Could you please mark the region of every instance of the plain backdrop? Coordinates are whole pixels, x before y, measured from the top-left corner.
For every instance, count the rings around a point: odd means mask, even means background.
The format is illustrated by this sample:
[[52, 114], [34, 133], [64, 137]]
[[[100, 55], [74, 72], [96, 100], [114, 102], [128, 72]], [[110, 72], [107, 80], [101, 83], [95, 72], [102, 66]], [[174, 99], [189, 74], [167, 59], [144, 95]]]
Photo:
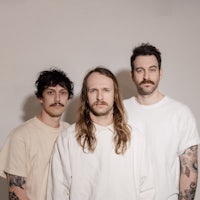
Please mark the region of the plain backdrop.
[[[65, 71], [75, 84], [75, 97], [69, 104], [68, 109], [62, 118], [73, 124], [75, 117], [75, 113], [77, 106], [77, 101], [83, 78], [88, 70], [99, 65], [107, 67], [115, 73], [119, 81], [121, 90], [124, 98], [132, 96], [135, 92], [134, 87], [129, 75], [130, 71], [130, 66], [129, 62], [132, 49], [142, 42], [149, 42], [159, 48], [162, 53], [162, 66], [164, 73], [159, 89], [164, 93], [188, 105], [193, 112], [196, 118], [198, 127], [200, 126], [200, 94], [199, 90], [200, 82], [199, 76], [200, 72], [199, 60], [200, 56], [200, 25], [199, 21], [200, 15], [200, 1], [196, 0], [167, 0], [93, 0], [0, 0], [0, 109], [1, 113], [0, 128], [0, 148], [6, 137], [12, 129], [21, 123], [37, 114], [40, 110], [40, 106], [34, 95], [35, 88], [34, 83], [40, 71], [47, 69], [53, 65]], [[7, 200], [7, 188], [4, 180], [0, 178], [0, 200]], [[200, 189], [198, 189], [196, 200], [200, 199]]]

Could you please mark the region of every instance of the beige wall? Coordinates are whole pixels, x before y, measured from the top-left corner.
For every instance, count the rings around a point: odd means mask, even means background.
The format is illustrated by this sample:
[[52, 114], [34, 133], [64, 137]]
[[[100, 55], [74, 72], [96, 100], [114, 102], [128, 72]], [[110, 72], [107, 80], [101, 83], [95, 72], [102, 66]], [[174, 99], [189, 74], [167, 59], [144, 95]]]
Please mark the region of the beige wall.
[[[132, 0], [35, 0], [0, 0], [0, 53], [1, 57], [0, 62], [0, 89], [1, 93], [0, 104], [1, 115], [0, 126], [0, 147], [10, 131], [10, 130], [25, 120], [35, 115], [39, 108], [34, 96], [34, 82], [39, 71], [46, 69], [50, 66], [57, 66], [67, 72], [70, 77], [75, 83], [75, 94], [78, 94], [81, 86], [82, 79], [88, 69], [98, 65], [103, 65], [108, 67], [117, 75], [125, 98], [130, 97], [134, 92], [132, 88], [132, 84], [127, 75], [129, 70], [129, 58], [133, 47], [141, 42], [150, 42], [158, 47], [162, 52], [164, 75], [160, 87], [162, 91], [172, 97], [177, 99], [190, 106], [196, 117], [198, 126], [200, 126], [200, 94], [199, 89], [200, 81], [199, 77], [200, 71], [199, 67], [200, 27], [199, 19], [200, 17], [200, 2], [193, 0], [188, 1], [184, 0], [169, 1], [159, 0], [156, 1]], [[76, 108], [76, 96], [69, 106], [69, 109], [65, 115], [64, 118], [70, 122], [74, 122], [74, 115], [68, 115]], [[6, 199], [6, 188], [3, 180], [0, 178], [0, 199]], [[198, 190], [196, 200], [200, 198], [200, 191]]]

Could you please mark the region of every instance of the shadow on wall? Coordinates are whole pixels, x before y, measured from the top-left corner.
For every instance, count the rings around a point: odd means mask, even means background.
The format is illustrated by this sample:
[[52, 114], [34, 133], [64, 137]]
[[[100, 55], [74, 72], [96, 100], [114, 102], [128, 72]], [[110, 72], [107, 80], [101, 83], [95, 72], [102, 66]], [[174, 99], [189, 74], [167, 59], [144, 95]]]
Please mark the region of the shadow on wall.
[[[119, 83], [119, 86], [123, 99], [126, 99], [136, 95], [136, 89], [134, 84], [131, 78], [129, 70], [122, 70], [115, 74], [117, 79]], [[37, 99], [35, 95], [29, 95], [25, 100], [23, 104], [23, 114], [20, 118], [24, 121], [26, 121], [39, 114], [41, 110], [41, 108], [40, 104]], [[63, 116], [63, 120], [69, 122], [70, 124], [75, 123], [77, 110], [79, 106], [79, 100], [80, 96], [78, 95], [71, 99]]]
[[[26, 121], [38, 115], [41, 111], [41, 107], [40, 103], [35, 96], [36, 95], [29, 95], [24, 101], [22, 109], [23, 111], [23, 115], [21, 117], [22, 120], [25, 121]], [[79, 97], [74, 97], [73, 100], [72, 98], [68, 104], [67, 109], [64, 114], [63, 116], [63, 120], [69, 122], [70, 124], [75, 122], [76, 117], [76, 113], [78, 106], [79, 101]]]
[[0, 199], [3, 200], [8, 200], [8, 189], [6, 179], [3, 179], [1, 176], [0, 179], [0, 190], [1, 188], [0, 195]]
[[126, 99], [136, 95], [136, 89], [135, 85], [132, 80], [131, 77], [130, 71], [128, 70], [122, 70], [115, 74], [117, 79], [119, 83], [119, 86], [123, 99]]
[[[130, 71], [126, 70], [124, 70], [119, 72], [115, 75], [119, 83], [119, 85], [123, 99], [129, 98], [134, 95], [136, 94], [136, 89], [134, 83], [133, 83], [130, 75]], [[41, 108], [40, 104], [35, 96], [36, 95], [29, 95], [25, 100], [23, 104], [23, 114], [21, 117], [23, 121], [26, 121], [35, 116], [39, 114], [41, 110]], [[66, 112], [64, 113], [63, 120], [69, 122], [70, 124], [75, 123], [77, 110], [79, 106], [79, 95], [72, 98], [68, 104], [68, 106]], [[0, 200], [8, 200], [8, 191], [6, 179], [0, 178], [0, 190], [1, 188], [0, 196]]]
[[[136, 88], [132, 80], [130, 75], [130, 71], [128, 70], [122, 70], [124, 71], [120, 71], [116, 74], [115, 74], [118, 81], [120, 90], [122, 95], [122, 98], [125, 99], [129, 98], [135, 95], [136, 95]], [[76, 120], [77, 115], [76, 114], [79, 107], [80, 99], [80, 95], [76, 96], [74, 96], [73, 99], [71, 99], [68, 105], [66, 112], [64, 113], [63, 120], [66, 121], [71, 124], [75, 122]]]
[[75, 122], [76, 120], [76, 116], [77, 110], [79, 106], [79, 99], [80, 97], [78, 96], [74, 96], [70, 101], [68, 104], [68, 105], [63, 117], [63, 120], [71, 124]]
[[41, 108], [40, 104], [35, 95], [31, 95], [29, 96], [25, 99], [25, 100], [23, 104], [23, 116], [21, 117], [23, 121], [26, 121], [39, 114], [41, 110]]
[[[122, 70], [124, 71], [120, 71], [116, 74], [115, 74], [118, 81], [120, 90], [122, 95], [122, 98], [125, 99], [129, 98], [135, 95], [136, 95], [136, 89], [134, 84], [132, 80], [130, 75], [130, 71], [128, 70]], [[73, 99], [71, 99], [69, 103], [66, 112], [65, 111], [64, 116], [63, 120], [66, 121], [71, 124], [75, 122], [76, 120], [77, 115], [76, 114], [79, 107], [80, 99], [80, 95], [73, 97]]]

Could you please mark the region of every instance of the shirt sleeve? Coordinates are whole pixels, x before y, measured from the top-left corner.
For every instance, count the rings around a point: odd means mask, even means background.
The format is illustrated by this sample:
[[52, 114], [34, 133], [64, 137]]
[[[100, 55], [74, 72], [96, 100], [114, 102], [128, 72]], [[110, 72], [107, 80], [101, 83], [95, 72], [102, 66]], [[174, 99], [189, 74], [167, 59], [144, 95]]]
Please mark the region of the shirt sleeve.
[[47, 194], [46, 200], [68, 200], [70, 199], [70, 195], [71, 175], [71, 171], [69, 155], [68, 142], [66, 137], [64, 141], [61, 135], [60, 135], [56, 143], [53, 154], [51, 159], [51, 163], [49, 173], [48, 179]]
[[26, 177], [27, 175], [27, 168], [26, 164], [28, 163], [27, 158], [27, 152], [28, 142], [26, 139], [24, 132], [24, 130], [17, 129], [10, 133], [10, 134], [6, 140], [6, 141], [1, 151], [0, 159], [2, 159], [2, 166], [3, 164], [1, 171], [6, 172], [10, 174], [19, 176]]
[[200, 140], [198, 132], [195, 118], [193, 114], [190, 110], [190, 109], [186, 107], [179, 113], [178, 120], [178, 129], [180, 141], [179, 145], [178, 154], [181, 155], [187, 149], [192, 146], [197, 145], [200, 143]]

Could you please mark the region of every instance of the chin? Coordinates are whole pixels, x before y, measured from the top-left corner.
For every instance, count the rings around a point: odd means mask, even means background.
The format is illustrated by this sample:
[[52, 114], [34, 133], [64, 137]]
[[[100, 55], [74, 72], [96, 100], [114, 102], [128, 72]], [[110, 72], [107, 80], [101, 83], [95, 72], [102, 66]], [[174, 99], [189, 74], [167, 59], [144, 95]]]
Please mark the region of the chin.
[[60, 114], [54, 114], [56, 113], [49, 115], [53, 118], [57, 118], [62, 116], [62, 114], [58, 113]]

